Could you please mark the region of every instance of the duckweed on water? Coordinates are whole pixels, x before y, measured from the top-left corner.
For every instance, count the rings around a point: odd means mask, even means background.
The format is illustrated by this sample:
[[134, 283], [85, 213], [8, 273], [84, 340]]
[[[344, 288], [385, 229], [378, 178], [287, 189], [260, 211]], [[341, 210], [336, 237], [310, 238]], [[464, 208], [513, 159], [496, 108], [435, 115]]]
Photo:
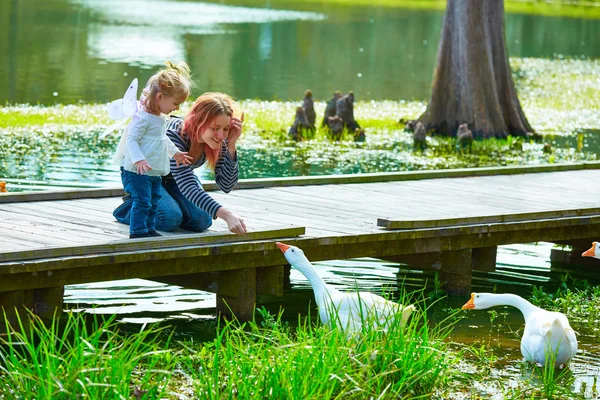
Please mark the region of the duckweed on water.
[[[287, 133], [299, 103], [252, 100], [241, 100], [241, 108], [245, 113], [246, 128], [240, 142], [240, 178], [335, 174], [513, 165], [526, 165], [597, 160], [600, 152], [600, 98], [594, 94], [599, 82], [600, 64], [597, 60], [553, 59], [511, 59], [520, 99], [530, 122], [543, 139], [537, 141], [513, 138], [475, 141], [471, 151], [458, 151], [452, 138], [428, 137], [425, 151], [413, 151], [412, 136], [399, 121], [417, 118], [425, 109], [427, 104], [417, 101], [357, 101], [354, 115], [366, 132], [366, 143], [355, 143], [347, 133], [340, 141], [334, 141], [320, 125], [325, 107], [325, 99], [316, 99], [317, 129], [314, 138], [297, 143], [289, 141]], [[42, 106], [17, 105], [0, 107], [0, 177], [7, 181], [11, 190], [36, 189], [46, 186], [94, 186], [120, 182], [116, 168], [109, 162], [120, 135], [115, 133], [100, 141], [98, 136], [112, 121], [107, 117], [105, 105]], [[27, 179], [35, 179], [40, 183], [35, 188], [22, 183]], [[192, 103], [187, 102], [178, 114], [184, 116]]]

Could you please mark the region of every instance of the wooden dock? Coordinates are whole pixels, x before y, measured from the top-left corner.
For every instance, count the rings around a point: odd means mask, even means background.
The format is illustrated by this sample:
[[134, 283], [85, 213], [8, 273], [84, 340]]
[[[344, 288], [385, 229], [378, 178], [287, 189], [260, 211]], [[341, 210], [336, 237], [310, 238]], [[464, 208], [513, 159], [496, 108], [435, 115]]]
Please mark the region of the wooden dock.
[[[360, 257], [378, 257], [438, 270], [449, 294], [467, 295], [470, 290], [472, 269], [494, 271], [497, 245], [542, 241], [573, 244], [577, 251], [600, 237], [600, 187], [597, 183], [600, 162], [563, 165], [354, 175], [347, 176], [243, 180], [231, 194], [211, 193], [219, 202], [244, 218], [251, 232], [244, 236], [231, 235], [222, 221], [216, 221], [207, 233], [191, 234], [181, 231], [158, 238], [128, 240], [128, 226], [117, 223], [112, 216], [113, 209], [121, 203], [122, 188], [69, 191], [0, 194], [0, 305], [9, 311], [17, 305], [26, 305], [42, 316], [49, 316], [61, 307], [64, 285], [129, 278], [146, 278], [217, 293], [218, 312], [233, 311], [241, 320], [250, 317], [258, 294], [282, 295], [286, 261], [274, 242], [281, 241], [301, 247], [312, 261]], [[212, 191], [215, 185], [208, 183], [205, 188]]]

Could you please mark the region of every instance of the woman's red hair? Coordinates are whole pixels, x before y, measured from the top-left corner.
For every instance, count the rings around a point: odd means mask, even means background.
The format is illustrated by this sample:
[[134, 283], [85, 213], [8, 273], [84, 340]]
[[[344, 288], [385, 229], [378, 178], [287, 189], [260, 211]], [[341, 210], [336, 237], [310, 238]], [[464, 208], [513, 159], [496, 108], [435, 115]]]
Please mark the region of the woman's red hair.
[[[234, 100], [226, 94], [209, 92], [203, 94], [195, 101], [190, 110], [185, 117], [182, 132], [189, 137], [191, 141], [199, 142], [201, 134], [204, 130], [208, 128], [215, 118], [221, 115], [233, 116]], [[213, 170], [218, 161], [221, 149], [213, 149], [205, 144], [204, 150], [208, 166]]]

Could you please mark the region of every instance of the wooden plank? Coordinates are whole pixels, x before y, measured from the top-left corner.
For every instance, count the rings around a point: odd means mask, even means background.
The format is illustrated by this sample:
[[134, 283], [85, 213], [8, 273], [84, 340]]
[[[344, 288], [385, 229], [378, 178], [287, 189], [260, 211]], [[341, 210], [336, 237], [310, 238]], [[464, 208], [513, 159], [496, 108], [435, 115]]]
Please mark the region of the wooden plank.
[[82, 245], [82, 246], [49, 247], [37, 250], [5, 252], [0, 253], [0, 262], [21, 261], [36, 259], [46, 259], [50, 258], [102, 254], [168, 248], [190, 246], [197, 246], [209, 244], [238, 242], [274, 239], [284, 237], [299, 236], [305, 233], [305, 227], [272, 227], [271, 229], [249, 232], [245, 235], [241, 236], [230, 233], [224, 234], [220, 232], [216, 233], [172, 236], [173, 237], [133, 239]]
[[491, 224], [509, 222], [517, 222], [559, 218], [591, 216], [600, 215], [600, 207], [595, 207], [591, 208], [543, 211], [480, 216], [476, 217], [468, 216], [454, 218], [409, 220], [405, 219], [400, 220], [391, 218], [379, 218], [376, 225], [390, 229], [411, 229], [434, 228], [482, 224]]
[[[256, 188], [337, 184], [379, 182], [387, 182], [447, 178], [460, 178], [478, 176], [489, 176], [574, 171], [594, 169], [600, 169], [600, 162], [584, 162], [580, 163], [573, 163], [521, 166], [471, 168], [440, 170], [410, 171], [383, 173], [373, 173], [279, 178], [262, 178], [239, 180], [236, 190]], [[66, 200], [74, 199], [122, 196], [124, 192], [120, 186], [100, 189], [61, 190], [38, 192], [0, 193], [0, 203], [30, 202], [37, 201]], [[205, 191], [213, 191], [219, 189], [213, 181], [206, 181], [202, 184]]]
[[[7, 237], [13, 240], [17, 240], [31, 247], [62, 246], [66, 246], [74, 242], [68, 238], [58, 237], [54, 234], [42, 230], [38, 231], [22, 229], [12, 224], [6, 224], [0, 221], [0, 230], [6, 233]], [[75, 243], [82, 243], [83, 239], [75, 239]]]
[[128, 227], [120, 224], [114, 223], [110, 230], [92, 225], [77, 224], [66, 221], [50, 219], [42, 215], [37, 215], [10, 213], [0, 210], [0, 224], [6, 225], [9, 229], [4, 233], [0, 234], [0, 238], [10, 235], [10, 229], [19, 229], [30, 232], [38, 232], [53, 237], [60, 236], [63, 240], [66, 236], [77, 237], [83, 239], [99, 240], [103, 239], [110, 240], [121, 237], [128, 232]]

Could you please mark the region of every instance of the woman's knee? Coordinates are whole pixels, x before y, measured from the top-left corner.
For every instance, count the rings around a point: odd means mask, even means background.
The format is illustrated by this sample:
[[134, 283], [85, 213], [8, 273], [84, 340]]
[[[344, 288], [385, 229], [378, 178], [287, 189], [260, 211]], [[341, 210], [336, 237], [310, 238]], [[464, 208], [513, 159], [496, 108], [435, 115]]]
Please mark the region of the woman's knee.
[[162, 231], [166, 231], [170, 232], [175, 230], [181, 226], [183, 219], [183, 214], [177, 202], [163, 189], [161, 192], [161, 199], [158, 203], [156, 218], [156, 229]]
[[198, 232], [203, 232], [207, 230], [212, 224], [212, 219], [210, 215], [205, 211], [200, 209], [195, 210], [191, 211], [189, 220], [184, 221], [183, 228], [191, 231]]

